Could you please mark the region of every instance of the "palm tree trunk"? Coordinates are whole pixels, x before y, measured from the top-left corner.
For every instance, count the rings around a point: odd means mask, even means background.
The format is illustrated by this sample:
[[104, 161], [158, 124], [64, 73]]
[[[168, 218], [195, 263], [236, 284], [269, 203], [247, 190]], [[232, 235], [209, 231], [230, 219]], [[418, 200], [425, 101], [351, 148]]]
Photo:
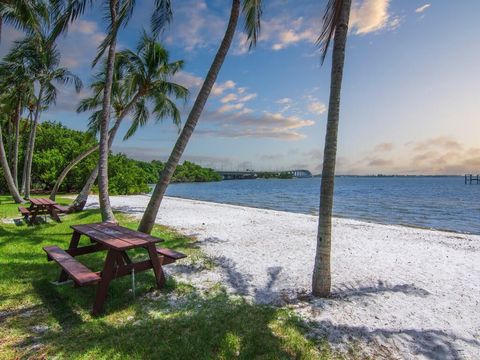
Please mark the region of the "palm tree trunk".
[[61, 173], [57, 179], [55, 184], [50, 195], [50, 199], [54, 201], [57, 193], [63, 181], [67, 175], [70, 171], [72, 169], [80, 162], [94, 152], [99, 149], [99, 145], [98, 144], [91, 147], [80, 154], [76, 157], [63, 169]]
[[[68, 210], [74, 212], [83, 210], [85, 206], [92, 188], [98, 175], [99, 171], [99, 166], [98, 163], [92, 171], [84, 186], [72, 204], [70, 206]], [[113, 128], [110, 131], [108, 141], [109, 151], [113, 143], [113, 141], [122, 121], [125, 116], [129, 111], [134, 104], [132, 99], [131, 106], [127, 106], [118, 118]], [[135, 101], [136, 101], [137, 97], [134, 97]]]
[[13, 153], [13, 177], [15, 185], [18, 190], [18, 154], [19, 150], [20, 132], [20, 121], [21, 117], [22, 109], [21, 101], [18, 101], [16, 112], [15, 124], [14, 125], [15, 127], [14, 132], [15, 130], [15, 135]]
[[231, 45], [235, 32], [240, 10], [240, 0], [233, 0], [229, 22], [223, 39], [203, 84], [180, 135], [173, 149], [157, 184], [156, 185], [141, 221], [138, 230], [147, 233], [151, 232], [163, 197], [183, 153], [193, 132], [221, 68]]
[[[67, 165], [58, 178], [50, 195], [50, 199], [54, 200], [60, 186], [69, 171], [81, 161], [99, 148], [98, 144], [88, 149], [79, 155]], [[93, 171], [79, 194], [71, 206], [73, 211], [79, 211], [83, 210], [89, 194], [98, 174], [98, 165]], [[140, 91], [136, 93], [136, 94], [119, 115], [113, 127], [109, 132], [109, 150], [111, 147], [115, 136], [124, 118], [131, 110], [135, 104], [142, 95]], [[92, 182], [91, 179], [96, 168], [96, 172]]]
[[331, 287], [331, 275], [330, 264], [331, 244], [332, 216], [334, 185], [339, 117], [341, 89], [349, 18], [351, 4], [351, 0], [343, 0], [342, 7], [340, 14], [339, 22], [335, 29], [334, 44], [332, 59], [330, 94], [326, 135], [325, 140], [323, 165], [321, 182], [319, 216], [316, 254], [312, 280], [312, 291], [315, 296], [319, 296], [326, 297], [330, 295]]
[[[100, 130], [99, 163], [99, 177], [98, 181], [99, 187], [99, 200], [102, 218], [102, 221], [107, 222], [115, 222], [115, 218], [111, 207], [108, 190], [108, 158], [109, 154], [108, 137], [110, 114], [111, 95], [113, 80], [114, 65], [116, 46], [116, 37], [114, 37], [109, 46], [107, 60], [107, 69], [106, 80], [103, 99], [103, 109]], [[110, 0], [110, 11], [112, 26], [113, 27], [117, 20], [118, 0]]]
[[37, 124], [38, 125], [41, 107], [41, 103], [43, 95], [43, 90], [44, 90], [42, 85], [40, 85], [39, 93], [36, 106], [34, 119], [30, 133], [28, 148], [26, 159], [25, 185], [25, 198], [29, 199], [31, 187], [31, 173], [33, 160], [33, 156], [35, 143]]
[[10, 193], [14, 199], [15, 203], [22, 203], [25, 201], [21, 197], [15, 184], [10, 170], [5, 151], [3, 139], [2, 129], [0, 125], [0, 161], [3, 171], [4, 176]]
[[[27, 155], [29, 151], [29, 143], [28, 141], [24, 154], [23, 165], [22, 176], [22, 180], [20, 192], [25, 194], [26, 184], [27, 162]], [[33, 125], [33, 114], [32, 110], [29, 110], [28, 120], [26, 123], [25, 130], [25, 132], [29, 126], [30, 128], [30, 132]]]

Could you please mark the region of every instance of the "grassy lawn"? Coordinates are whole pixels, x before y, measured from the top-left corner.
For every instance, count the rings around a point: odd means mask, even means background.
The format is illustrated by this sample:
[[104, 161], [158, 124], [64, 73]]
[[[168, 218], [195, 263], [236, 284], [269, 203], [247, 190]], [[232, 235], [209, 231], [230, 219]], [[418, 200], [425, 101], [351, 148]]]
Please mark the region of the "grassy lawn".
[[[52, 245], [67, 248], [72, 232], [69, 225], [101, 221], [99, 211], [90, 210], [65, 216], [61, 223], [49, 222], [34, 226], [14, 224], [10, 219], [19, 217], [17, 207], [7, 196], [0, 196], [0, 334], [0, 359], [25, 358], [136, 359], [312, 359], [329, 359], [333, 356], [324, 342], [316, 343], [306, 337], [306, 326], [291, 310], [251, 304], [241, 298], [227, 295], [219, 284], [207, 292], [200, 293], [190, 285], [168, 279], [166, 288], [160, 291], [153, 289], [154, 279], [152, 270], [136, 275], [136, 298], [131, 291], [131, 277], [126, 277], [112, 281], [103, 317], [91, 317], [90, 312], [95, 292], [95, 287], [74, 288], [70, 285], [55, 286], [50, 282], [58, 277], [59, 269], [55, 263], [47, 261], [41, 246]], [[194, 239], [183, 236], [167, 228], [157, 226], [152, 234], [167, 240], [161, 245], [187, 253], [191, 261], [205, 260]], [[101, 269], [104, 252], [82, 256], [82, 261], [93, 270]], [[117, 218], [123, 226], [136, 228], [135, 220], [118, 213]], [[145, 257], [144, 253], [136, 252], [134, 258]], [[69, 201], [59, 198], [57, 202], [65, 204]]]

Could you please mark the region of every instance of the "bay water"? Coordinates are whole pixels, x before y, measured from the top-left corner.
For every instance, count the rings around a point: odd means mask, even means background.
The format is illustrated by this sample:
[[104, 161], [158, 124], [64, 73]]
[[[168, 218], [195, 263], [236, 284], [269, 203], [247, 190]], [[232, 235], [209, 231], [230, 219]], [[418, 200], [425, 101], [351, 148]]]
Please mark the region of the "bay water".
[[[341, 176], [335, 179], [334, 216], [370, 221], [379, 223], [404, 225], [467, 233], [480, 234], [480, 185], [465, 185], [463, 177], [457, 176], [435, 177], [422, 176], [402, 177], [369, 177]], [[318, 215], [320, 178], [284, 179], [231, 180], [205, 183], [183, 183], [171, 184], [166, 192], [169, 196], [261, 208]]]

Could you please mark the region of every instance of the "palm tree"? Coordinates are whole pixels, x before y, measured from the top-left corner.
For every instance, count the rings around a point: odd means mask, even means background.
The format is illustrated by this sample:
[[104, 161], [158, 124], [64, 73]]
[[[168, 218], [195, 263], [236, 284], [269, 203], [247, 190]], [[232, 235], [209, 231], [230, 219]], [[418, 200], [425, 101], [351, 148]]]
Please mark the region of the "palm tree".
[[2, 124], [0, 121], [0, 164], [2, 168], [5, 180], [10, 193], [14, 199], [15, 203], [21, 203], [24, 201], [21, 197], [17, 187], [14, 182], [9, 166], [4, 146], [3, 139], [2, 128]]
[[0, 0], [0, 40], [2, 33], [3, 23], [7, 23], [23, 30], [28, 33], [40, 30], [40, 18], [48, 18], [48, 10], [43, 1], [23, 0]]
[[[159, 180], [156, 185], [144, 214], [139, 225], [139, 231], [150, 233], [153, 227], [157, 213], [166, 190], [197, 123], [228, 52], [233, 39], [240, 12], [240, 0], [232, 0], [231, 12], [227, 28], [219, 48], [203, 84], [182, 130], [171, 153]], [[260, 20], [262, 12], [261, 7], [261, 0], [243, 0], [242, 11], [245, 17], [245, 29], [251, 48], [255, 45], [257, 40], [260, 29]]]
[[12, 131], [9, 135], [11, 143], [10, 149], [11, 165], [11, 170], [15, 185], [18, 189], [18, 163], [20, 132], [20, 121], [24, 106], [33, 95], [34, 89], [32, 77], [23, 63], [16, 62], [15, 58], [8, 54], [0, 66], [0, 88], [5, 100], [10, 105], [10, 114]]
[[[109, 133], [109, 148], [113, 142], [116, 133], [124, 118], [134, 111], [132, 123], [123, 140], [132, 137], [138, 128], [145, 125], [149, 118], [149, 111], [147, 105], [150, 103], [157, 122], [167, 117], [171, 117], [176, 125], [180, 125], [180, 114], [174, 102], [171, 98], [185, 100], [188, 94], [188, 90], [182, 86], [169, 81], [183, 66], [183, 61], [177, 61], [170, 63], [168, 52], [153, 38], [144, 33], [139, 41], [136, 52], [125, 50], [117, 54], [116, 68], [113, 86], [112, 99], [115, 122]], [[101, 105], [105, 72], [97, 74], [97, 81], [92, 84], [94, 95], [90, 98], [83, 100], [79, 107], [78, 111], [96, 110], [91, 117], [90, 130], [96, 133], [99, 127], [101, 111], [96, 109]], [[73, 203], [71, 209], [76, 211], [82, 210], [98, 174], [98, 166], [92, 172], [81, 192]], [[72, 161], [66, 168], [70, 169], [84, 158], [98, 149], [98, 144], [87, 150]], [[65, 169], [61, 176], [66, 177]], [[54, 189], [59, 187], [59, 180]], [[51, 199], [56, 194], [52, 191]]]
[[31, 126], [25, 161], [25, 198], [29, 199], [31, 184], [31, 170], [32, 166], [37, 126], [39, 122], [41, 111], [56, 102], [57, 90], [54, 83], [65, 85], [73, 83], [77, 92], [81, 90], [82, 84], [81, 80], [75, 75], [65, 68], [59, 67], [60, 59], [60, 53], [54, 43], [49, 43], [50, 36], [41, 33], [37, 33], [22, 40], [16, 43], [10, 54], [16, 61], [11, 63], [6, 63], [7, 68], [12, 68], [12, 71], [21, 65], [25, 66], [38, 84], [38, 93], [36, 97], [36, 101], [32, 127]]
[[331, 243], [332, 213], [337, 145], [341, 89], [350, 10], [351, 6], [351, 0], [329, 0], [323, 19], [323, 27], [318, 42], [321, 47], [323, 64], [331, 39], [334, 38], [331, 75], [330, 94], [322, 173], [320, 195], [319, 217], [316, 254], [312, 280], [312, 293], [316, 296], [329, 297], [331, 290], [331, 274], [330, 265]]
[[[98, 163], [99, 169], [98, 183], [99, 187], [99, 198], [102, 220], [106, 222], [115, 222], [115, 218], [111, 208], [108, 190], [108, 166], [109, 144], [108, 136], [109, 132], [110, 110], [117, 36], [119, 28], [126, 25], [131, 17], [136, 2], [132, 0], [105, 0], [106, 16], [109, 20], [108, 34], [99, 46], [99, 50], [93, 64], [95, 65], [102, 56], [107, 52], [107, 63], [105, 83], [100, 126], [99, 159]], [[65, 6], [61, 0], [55, 0], [60, 6], [64, 5], [63, 15], [58, 19], [55, 28], [54, 33], [59, 33], [66, 29], [71, 21], [75, 19], [83, 13], [87, 4], [93, 3], [93, 0], [69, 0]], [[157, 33], [170, 19], [171, 13], [169, 0], [155, 0], [154, 5], [154, 10], [152, 14], [152, 27]]]

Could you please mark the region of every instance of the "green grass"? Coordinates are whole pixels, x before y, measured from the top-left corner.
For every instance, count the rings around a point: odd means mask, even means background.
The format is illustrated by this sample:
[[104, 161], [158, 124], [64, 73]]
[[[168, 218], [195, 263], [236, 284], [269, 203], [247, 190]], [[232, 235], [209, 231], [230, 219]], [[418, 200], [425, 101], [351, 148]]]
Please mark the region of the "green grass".
[[[166, 288], [160, 291], [153, 289], [154, 277], [150, 270], [136, 275], [136, 299], [132, 295], [130, 277], [114, 280], [110, 287], [104, 316], [92, 317], [90, 312], [95, 292], [95, 287], [74, 288], [70, 285], [56, 286], [50, 282], [58, 277], [59, 269], [55, 263], [48, 262], [41, 246], [56, 245], [66, 249], [72, 232], [70, 225], [100, 221], [99, 212], [91, 210], [65, 216], [61, 223], [49, 222], [34, 226], [20, 225], [6, 222], [6, 219], [19, 218], [17, 207], [7, 196], [0, 196], [0, 302], [0, 359], [24, 358], [133, 359], [326, 359], [333, 357], [326, 343], [309, 340], [306, 336], [306, 325], [288, 309], [251, 304], [242, 298], [227, 295], [220, 286], [214, 286], [208, 291], [200, 292], [190, 285], [176, 282], [173, 278], [168, 278]], [[166, 227], [156, 226], [152, 234], [167, 240], [161, 245], [187, 253], [190, 261], [208, 268], [214, 265], [196, 246], [194, 239], [181, 235]], [[93, 270], [100, 270], [105, 253], [82, 255], [82, 261]], [[123, 214], [115, 214], [121, 224], [133, 228], [138, 224]], [[146, 256], [138, 250], [132, 257], [139, 258]], [[65, 204], [69, 201], [59, 198], [57, 202]]]

